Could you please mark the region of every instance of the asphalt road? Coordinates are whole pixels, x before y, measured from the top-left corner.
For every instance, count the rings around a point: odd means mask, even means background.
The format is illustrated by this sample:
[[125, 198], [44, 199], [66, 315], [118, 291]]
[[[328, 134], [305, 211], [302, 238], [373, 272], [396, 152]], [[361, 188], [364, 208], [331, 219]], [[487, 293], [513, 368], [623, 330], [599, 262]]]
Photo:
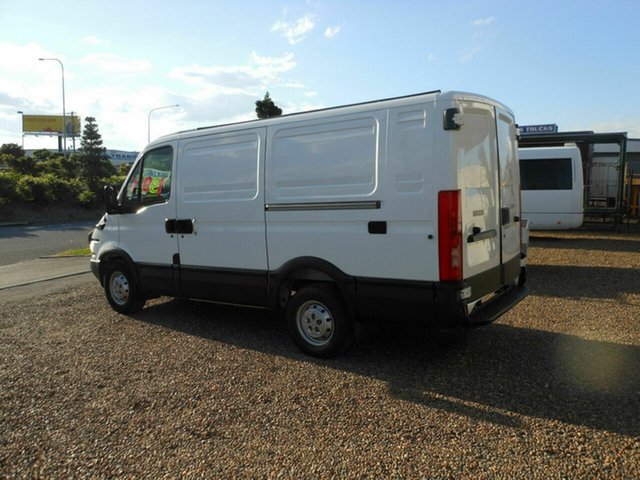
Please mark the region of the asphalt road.
[[87, 233], [92, 229], [99, 219], [95, 220], [46, 225], [8, 226], [0, 226], [0, 266], [8, 265], [27, 260], [31, 260], [44, 255], [51, 255], [72, 249], [83, 248], [87, 246]]

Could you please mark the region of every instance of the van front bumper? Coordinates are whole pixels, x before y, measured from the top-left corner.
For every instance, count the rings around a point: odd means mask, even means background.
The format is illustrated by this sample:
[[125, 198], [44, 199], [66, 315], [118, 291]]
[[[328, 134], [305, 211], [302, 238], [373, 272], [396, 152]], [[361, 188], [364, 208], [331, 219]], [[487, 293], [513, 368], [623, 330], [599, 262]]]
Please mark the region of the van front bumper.
[[98, 280], [101, 281], [100, 274], [100, 260], [98, 259], [93, 259], [93, 257], [90, 261], [90, 267], [91, 271]]

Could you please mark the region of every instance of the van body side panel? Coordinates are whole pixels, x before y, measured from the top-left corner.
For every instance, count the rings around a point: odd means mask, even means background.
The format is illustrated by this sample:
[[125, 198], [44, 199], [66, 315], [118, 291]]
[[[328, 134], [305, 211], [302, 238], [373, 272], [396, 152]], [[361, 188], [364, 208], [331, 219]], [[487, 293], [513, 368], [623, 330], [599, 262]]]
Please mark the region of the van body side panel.
[[[433, 209], [431, 177], [433, 164], [433, 103], [426, 103], [369, 112], [359, 115], [338, 117], [331, 122], [309, 122], [295, 127], [269, 128], [267, 182], [267, 229], [270, 269], [275, 270], [290, 259], [298, 257], [317, 257], [339, 266], [347, 275], [424, 281], [433, 280], [437, 267], [430, 259], [436, 252], [436, 242], [427, 238], [434, 235]], [[305, 210], [297, 210], [295, 205], [311, 205]], [[298, 165], [297, 170], [288, 165]]]
[[385, 152], [386, 111], [375, 110], [354, 115], [343, 115], [269, 127], [267, 144], [266, 203], [267, 235], [270, 271], [276, 271], [289, 261], [299, 258], [320, 258], [351, 276], [374, 270], [382, 270], [379, 246], [384, 240], [385, 234], [374, 235], [369, 233], [369, 223], [390, 221], [385, 212], [380, 174]]
[[177, 174], [180, 195], [177, 204], [177, 219], [190, 223], [193, 231], [177, 235], [179, 244], [181, 285], [183, 295], [202, 299], [263, 305], [267, 305], [267, 258], [265, 234], [263, 177], [264, 179], [265, 128], [255, 128], [182, 140], [179, 145], [180, 157]]

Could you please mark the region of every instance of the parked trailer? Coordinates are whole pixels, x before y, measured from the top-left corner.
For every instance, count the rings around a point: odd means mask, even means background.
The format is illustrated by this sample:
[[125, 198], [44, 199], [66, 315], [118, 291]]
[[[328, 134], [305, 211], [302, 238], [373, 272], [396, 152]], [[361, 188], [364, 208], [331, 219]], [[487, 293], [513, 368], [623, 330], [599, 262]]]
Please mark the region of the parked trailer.
[[104, 287], [109, 304], [123, 314], [141, 309], [147, 298], [165, 295], [285, 310], [290, 334], [301, 350], [316, 356], [332, 356], [345, 350], [354, 340], [354, 321], [381, 320], [439, 327], [490, 323], [525, 296], [525, 268], [521, 253], [520, 194], [516, 131], [513, 113], [499, 103], [477, 94], [434, 92], [254, 121], [181, 132], [155, 140], [142, 152], [116, 197], [115, 188], [106, 188], [106, 211], [91, 237], [91, 269]]
[[578, 228], [582, 225], [584, 213], [583, 201], [584, 197], [584, 191], [582, 165], [580, 151], [576, 146], [568, 147], [554, 147], [522, 148], [518, 150], [520, 166], [522, 197], [522, 216], [529, 220], [529, 229], [534, 230], [550, 230]]

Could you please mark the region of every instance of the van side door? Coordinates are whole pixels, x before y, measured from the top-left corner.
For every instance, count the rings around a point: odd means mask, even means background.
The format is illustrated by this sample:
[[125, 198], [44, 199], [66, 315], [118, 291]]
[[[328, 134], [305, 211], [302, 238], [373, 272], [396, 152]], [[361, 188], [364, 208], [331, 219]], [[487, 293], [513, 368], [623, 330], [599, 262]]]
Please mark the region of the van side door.
[[184, 139], [180, 141], [177, 173], [179, 189], [175, 226], [179, 245], [181, 295], [194, 298], [251, 305], [267, 305], [267, 260], [265, 230], [264, 185], [265, 128], [254, 128]]

